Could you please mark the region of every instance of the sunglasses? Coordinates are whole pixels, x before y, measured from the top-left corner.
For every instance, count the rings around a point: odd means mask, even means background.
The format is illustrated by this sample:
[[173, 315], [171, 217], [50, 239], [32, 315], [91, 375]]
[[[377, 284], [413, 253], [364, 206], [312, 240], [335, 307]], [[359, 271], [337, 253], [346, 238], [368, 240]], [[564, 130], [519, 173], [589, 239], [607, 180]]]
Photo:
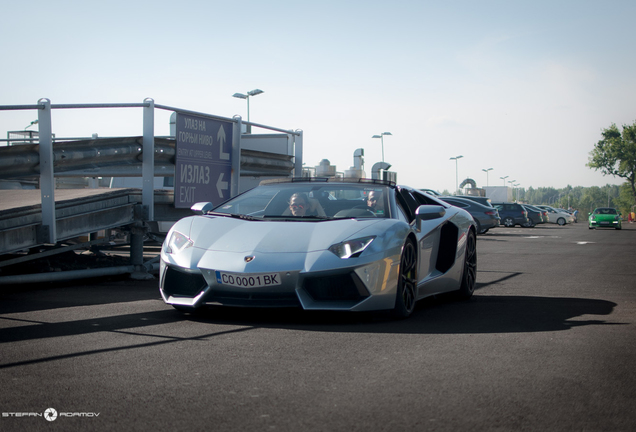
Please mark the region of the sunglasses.
[[305, 207], [305, 205], [301, 204], [291, 204], [290, 207], [292, 209], [304, 209]]

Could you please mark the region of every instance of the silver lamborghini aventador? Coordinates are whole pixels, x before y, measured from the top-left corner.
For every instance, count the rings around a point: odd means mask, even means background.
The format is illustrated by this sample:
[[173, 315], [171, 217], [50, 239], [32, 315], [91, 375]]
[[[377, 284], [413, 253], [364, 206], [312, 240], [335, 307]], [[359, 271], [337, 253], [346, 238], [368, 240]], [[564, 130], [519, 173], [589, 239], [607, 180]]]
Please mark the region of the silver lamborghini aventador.
[[337, 310], [356, 311], [391, 310], [395, 317], [407, 317], [413, 312], [416, 301], [428, 296], [453, 291], [465, 298], [471, 297], [475, 288], [477, 257], [474, 219], [466, 211], [449, 205], [421, 191], [380, 180], [311, 178], [268, 181], [214, 208], [211, 203], [197, 203], [191, 209], [198, 214], [181, 219], [169, 231], [161, 251], [160, 292], [165, 302], [180, 310], [189, 311], [207, 305], [262, 307], [298, 307], [308, 310]]

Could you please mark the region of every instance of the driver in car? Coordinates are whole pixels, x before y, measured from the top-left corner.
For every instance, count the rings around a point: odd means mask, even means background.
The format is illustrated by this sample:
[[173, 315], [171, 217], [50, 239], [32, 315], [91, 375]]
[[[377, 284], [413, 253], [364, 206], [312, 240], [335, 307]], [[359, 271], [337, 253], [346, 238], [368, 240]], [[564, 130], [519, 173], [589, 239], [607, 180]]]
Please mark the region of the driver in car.
[[367, 208], [375, 214], [384, 214], [384, 209], [383, 196], [382, 192], [373, 190], [368, 193], [367, 200]]

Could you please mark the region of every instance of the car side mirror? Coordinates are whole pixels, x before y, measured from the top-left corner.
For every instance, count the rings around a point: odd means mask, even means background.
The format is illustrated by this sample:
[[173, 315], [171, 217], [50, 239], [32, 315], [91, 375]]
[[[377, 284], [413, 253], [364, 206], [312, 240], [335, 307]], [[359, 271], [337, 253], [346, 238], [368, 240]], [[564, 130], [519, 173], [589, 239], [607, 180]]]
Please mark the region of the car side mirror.
[[213, 204], [209, 202], [199, 202], [192, 205], [191, 210], [194, 212], [198, 214], [204, 215], [213, 208], [214, 208]]
[[444, 217], [446, 212], [445, 208], [443, 206], [435, 205], [421, 205], [415, 210], [416, 220], [416, 229], [421, 232], [421, 222], [424, 220], [432, 220]]

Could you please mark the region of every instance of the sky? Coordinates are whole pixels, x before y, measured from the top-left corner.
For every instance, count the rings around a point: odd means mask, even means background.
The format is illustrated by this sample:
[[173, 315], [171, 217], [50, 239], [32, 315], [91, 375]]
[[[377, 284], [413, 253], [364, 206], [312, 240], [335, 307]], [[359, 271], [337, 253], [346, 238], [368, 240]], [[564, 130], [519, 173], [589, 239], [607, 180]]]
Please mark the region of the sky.
[[[31, 105], [46, 97], [54, 104], [107, 103], [139, 103], [150, 97], [158, 104], [230, 118], [237, 114], [247, 119], [247, 102], [231, 95], [259, 88], [265, 92], [250, 99], [250, 121], [278, 128], [303, 131], [304, 166], [317, 166], [325, 158], [341, 172], [353, 166], [355, 149], [364, 148], [365, 171], [370, 178], [373, 165], [382, 160], [381, 140], [371, 137], [384, 132], [384, 159], [397, 174], [398, 183], [414, 187], [453, 191], [457, 182], [471, 177], [480, 186], [500, 186], [513, 179], [519, 188], [595, 186], [624, 183], [620, 178], [602, 175], [586, 166], [590, 152], [601, 138], [601, 131], [614, 123], [620, 127], [636, 122], [636, 25], [636, 2], [632, 0], [576, 1], [381, 1], [369, 0], [172, 1], [111, 0], [107, 2], [35, 0], [0, 3], [3, 19], [0, 29], [0, 105]], [[53, 110], [53, 133], [65, 137], [142, 135], [142, 109]], [[0, 111], [0, 136], [5, 139], [8, 130], [22, 130], [38, 117], [34, 110]], [[169, 112], [156, 110], [155, 135], [169, 134]]]

